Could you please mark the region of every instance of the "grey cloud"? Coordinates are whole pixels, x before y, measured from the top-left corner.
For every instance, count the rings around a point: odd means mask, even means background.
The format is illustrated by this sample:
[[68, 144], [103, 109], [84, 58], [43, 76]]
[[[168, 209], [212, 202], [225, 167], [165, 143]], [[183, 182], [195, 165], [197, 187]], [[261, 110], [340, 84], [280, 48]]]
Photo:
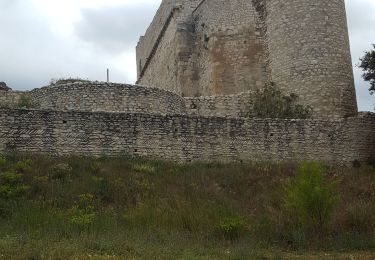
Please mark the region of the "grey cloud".
[[[111, 66], [111, 57], [96, 51], [73, 39], [67, 39], [62, 37], [59, 33], [52, 30], [48, 25], [48, 21], [34, 9], [32, 4], [28, 1], [17, 1], [18, 3], [7, 5], [7, 9], [0, 9], [0, 30], [1, 34], [0, 49], [0, 81], [5, 81], [14, 89], [29, 89], [42, 86], [48, 84], [51, 78], [74, 77], [80, 77], [95, 80], [105, 80], [105, 69]], [[111, 68], [111, 80], [120, 82], [129, 81], [128, 76], [117, 70]]]
[[107, 52], [114, 53], [118, 53], [128, 49], [134, 50], [140, 35], [142, 35], [151, 21], [157, 6], [157, 1], [154, 5], [134, 4], [133, 5], [110, 7], [99, 9], [85, 9], [81, 11], [82, 19], [76, 26], [75, 31], [78, 37], [86, 41], [94, 44]]

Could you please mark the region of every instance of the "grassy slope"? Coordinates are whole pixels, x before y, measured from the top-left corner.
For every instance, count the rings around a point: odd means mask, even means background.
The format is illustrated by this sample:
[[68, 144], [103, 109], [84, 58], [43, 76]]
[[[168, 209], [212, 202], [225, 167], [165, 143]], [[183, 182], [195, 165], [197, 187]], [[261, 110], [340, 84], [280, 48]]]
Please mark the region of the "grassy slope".
[[[232, 164], [197, 164], [181, 165], [173, 163], [124, 158], [106, 158], [96, 159], [71, 157], [67, 158], [57, 158], [38, 156], [13, 156], [0, 163], [0, 172], [18, 172], [22, 178], [19, 182], [13, 182], [13, 190], [26, 185], [27, 189], [18, 198], [0, 199], [0, 258], [29, 259], [105, 258], [112, 257], [138, 259], [266, 259], [292, 258], [301, 259], [341, 258], [373, 259], [375, 246], [375, 171], [369, 167], [358, 169], [329, 168], [329, 179], [339, 179], [340, 200], [325, 233], [324, 237], [306, 236], [295, 230], [286, 229], [281, 208], [282, 186], [294, 176], [296, 166], [264, 163]], [[334, 252], [327, 255], [323, 253], [293, 253], [294, 252], [318, 252], [323, 251]]]

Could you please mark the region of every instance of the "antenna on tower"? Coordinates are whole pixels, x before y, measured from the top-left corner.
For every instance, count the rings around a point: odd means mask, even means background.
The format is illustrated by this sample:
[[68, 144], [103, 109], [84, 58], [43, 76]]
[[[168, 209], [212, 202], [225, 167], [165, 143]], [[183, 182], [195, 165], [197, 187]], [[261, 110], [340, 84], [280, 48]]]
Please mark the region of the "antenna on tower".
[[109, 83], [109, 69], [107, 67], [107, 83]]

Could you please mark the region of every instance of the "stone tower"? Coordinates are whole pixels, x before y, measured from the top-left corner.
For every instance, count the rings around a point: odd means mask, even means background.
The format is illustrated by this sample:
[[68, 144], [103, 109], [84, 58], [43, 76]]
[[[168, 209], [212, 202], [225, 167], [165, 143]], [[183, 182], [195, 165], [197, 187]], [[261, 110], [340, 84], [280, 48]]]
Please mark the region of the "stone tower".
[[299, 96], [302, 103], [313, 106], [316, 116], [331, 117], [343, 117], [355, 114], [357, 110], [344, 0], [183, 0], [164, 0], [145, 35], [141, 37], [137, 47], [138, 84], [165, 89], [186, 97], [226, 95], [250, 92], [263, 87], [268, 82], [272, 82], [287, 94], [295, 93]]
[[357, 113], [357, 106], [352, 67], [344, 0], [265, 0], [265, 8], [264, 12], [266, 39], [271, 76], [271, 80], [286, 92], [295, 93], [300, 96], [303, 102], [312, 106], [316, 114], [323, 116], [348, 116]]

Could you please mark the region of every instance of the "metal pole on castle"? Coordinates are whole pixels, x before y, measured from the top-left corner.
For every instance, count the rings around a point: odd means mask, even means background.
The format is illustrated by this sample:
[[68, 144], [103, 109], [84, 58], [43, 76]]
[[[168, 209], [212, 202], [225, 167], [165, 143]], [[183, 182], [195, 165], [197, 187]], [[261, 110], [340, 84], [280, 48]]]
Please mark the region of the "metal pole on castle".
[[109, 69], [107, 67], [107, 83], [109, 83]]

